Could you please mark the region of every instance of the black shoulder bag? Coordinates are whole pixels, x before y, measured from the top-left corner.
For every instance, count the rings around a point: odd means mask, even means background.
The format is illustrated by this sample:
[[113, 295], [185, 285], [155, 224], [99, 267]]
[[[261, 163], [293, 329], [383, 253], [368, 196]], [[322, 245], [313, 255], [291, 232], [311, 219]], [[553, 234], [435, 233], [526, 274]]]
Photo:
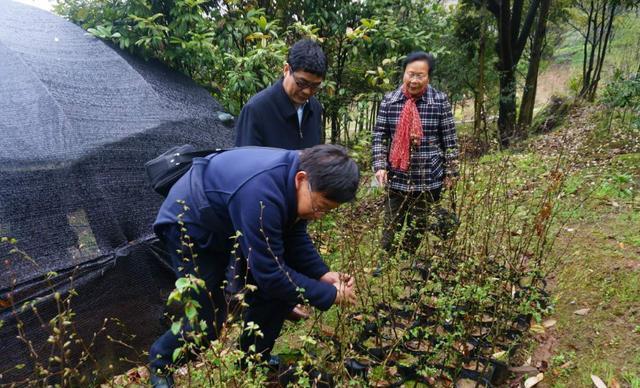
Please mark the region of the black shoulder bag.
[[155, 158], [145, 163], [144, 167], [148, 180], [154, 191], [165, 197], [167, 196], [171, 188], [179, 178], [187, 172], [191, 166], [193, 158], [198, 157], [204, 157], [214, 153], [218, 154], [225, 151], [224, 149], [196, 150], [195, 147], [188, 144], [173, 147]]

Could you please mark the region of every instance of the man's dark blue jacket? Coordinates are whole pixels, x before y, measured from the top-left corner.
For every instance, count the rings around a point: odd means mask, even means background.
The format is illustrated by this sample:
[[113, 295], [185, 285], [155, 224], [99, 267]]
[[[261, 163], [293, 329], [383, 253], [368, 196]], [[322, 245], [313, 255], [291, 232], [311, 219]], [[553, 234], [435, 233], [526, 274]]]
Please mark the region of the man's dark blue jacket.
[[248, 147], [229, 150], [217, 155], [194, 159], [192, 168], [175, 183], [161, 207], [154, 226], [158, 236], [164, 225], [183, 221], [189, 235], [194, 242], [211, 253], [210, 260], [228, 260], [237, 231], [241, 233], [238, 239], [242, 256], [247, 259], [249, 268], [249, 281], [258, 285], [258, 290], [271, 299], [279, 299], [291, 304], [301, 303], [299, 288], [304, 289], [304, 298], [319, 309], [326, 310], [333, 304], [336, 296], [336, 287], [316, 280], [330, 270], [319, 255], [307, 233], [307, 221], [298, 219], [296, 190], [294, 178], [299, 166], [299, 152], [266, 148]]
[[321, 143], [321, 122], [322, 106], [314, 96], [310, 98], [304, 108], [303, 112], [302, 125], [299, 125], [297, 111], [283, 88], [283, 80], [279, 79], [276, 83], [253, 96], [244, 106], [236, 123], [236, 146], [258, 146], [282, 148], [292, 150], [308, 148]]

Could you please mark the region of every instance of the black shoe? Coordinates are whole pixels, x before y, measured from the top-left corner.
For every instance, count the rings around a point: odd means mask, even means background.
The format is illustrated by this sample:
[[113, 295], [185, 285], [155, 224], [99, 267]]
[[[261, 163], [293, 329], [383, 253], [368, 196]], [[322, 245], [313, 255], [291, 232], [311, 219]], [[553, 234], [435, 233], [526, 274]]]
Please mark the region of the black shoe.
[[151, 387], [156, 388], [171, 388], [175, 387], [173, 378], [171, 374], [165, 376], [156, 374], [151, 371], [149, 378], [149, 382]]

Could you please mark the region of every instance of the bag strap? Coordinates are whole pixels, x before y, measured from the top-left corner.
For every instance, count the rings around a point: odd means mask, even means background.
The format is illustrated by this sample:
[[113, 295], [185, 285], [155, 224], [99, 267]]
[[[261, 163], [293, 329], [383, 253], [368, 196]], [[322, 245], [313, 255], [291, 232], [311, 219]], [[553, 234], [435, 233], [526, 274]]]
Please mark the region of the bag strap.
[[216, 149], [199, 150], [183, 153], [182, 155], [193, 158], [198, 157], [205, 157], [211, 154], [219, 154], [223, 152], [229, 150], [227, 149], [222, 149], [218, 148]]

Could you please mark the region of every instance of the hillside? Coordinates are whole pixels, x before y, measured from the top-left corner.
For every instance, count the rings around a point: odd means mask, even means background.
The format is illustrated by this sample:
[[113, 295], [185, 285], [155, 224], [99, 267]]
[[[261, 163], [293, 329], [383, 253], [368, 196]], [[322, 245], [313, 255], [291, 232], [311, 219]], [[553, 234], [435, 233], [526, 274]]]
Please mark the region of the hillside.
[[544, 386], [565, 387], [591, 387], [591, 373], [600, 377], [611, 387], [620, 386], [639, 387], [640, 382], [640, 281], [640, 200], [637, 195], [640, 184], [640, 136], [627, 128], [613, 128], [610, 132], [602, 128], [607, 114], [601, 106], [575, 106], [563, 126], [556, 131], [531, 140], [529, 151], [536, 158], [544, 159], [562, 154], [572, 161], [567, 176], [563, 199], [567, 204], [561, 229], [555, 249], [560, 259], [549, 277], [549, 283], [555, 302], [555, 311], [550, 315], [558, 323], [546, 332], [534, 335], [537, 343], [531, 354], [533, 363], [547, 370]]

